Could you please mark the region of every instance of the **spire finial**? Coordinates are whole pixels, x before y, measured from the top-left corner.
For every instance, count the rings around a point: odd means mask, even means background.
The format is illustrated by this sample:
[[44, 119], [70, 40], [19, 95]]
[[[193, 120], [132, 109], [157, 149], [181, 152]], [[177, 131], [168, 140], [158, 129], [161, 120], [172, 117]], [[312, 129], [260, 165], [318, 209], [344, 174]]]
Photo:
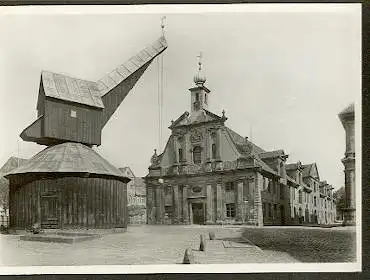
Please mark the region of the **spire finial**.
[[201, 74], [202, 66], [202, 58], [203, 56], [201, 51], [197, 57], [198, 59], [198, 66], [199, 64], [198, 71], [198, 72], [196, 76], [194, 76], [194, 81], [197, 86], [203, 86], [206, 80], [206, 77]]
[[198, 61], [199, 69], [198, 67], [199, 73], [201, 71], [202, 67], [202, 52], [200, 52], [198, 56], [197, 55]]
[[161, 18], [161, 22], [162, 36], [164, 36], [164, 30], [165, 26], [164, 21], [166, 18], [166, 16], [162, 16]]

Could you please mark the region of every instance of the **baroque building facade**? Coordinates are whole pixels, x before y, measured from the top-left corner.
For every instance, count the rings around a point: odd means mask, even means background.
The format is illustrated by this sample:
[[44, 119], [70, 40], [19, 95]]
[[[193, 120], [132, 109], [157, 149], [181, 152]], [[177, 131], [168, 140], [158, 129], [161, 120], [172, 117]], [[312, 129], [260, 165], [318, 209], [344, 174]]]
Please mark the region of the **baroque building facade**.
[[[313, 173], [308, 172], [305, 177], [305, 167], [299, 164], [286, 164], [288, 156], [283, 150], [267, 151], [251, 142], [248, 137], [244, 137], [235, 132], [226, 125], [227, 118], [224, 110], [221, 116], [213, 113], [208, 110], [211, 92], [205, 85], [206, 78], [201, 74], [201, 62], [199, 72], [194, 78], [195, 86], [190, 89], [191, 111], [183, 114], [169, 126], [171, 133], [163, 152], [159, 154], [155, 151], [152, 157], [149, 172], [145, 178], [147, 189], [147, 224], [247, 224], [260, 226], [267, 225], [280, 225], [318, 221], [319, 217], [318, 206], [314, 209], [313, 198], [310, 180], [314, 180], [317, 185], [317, 204], [319, 199], [319, 178]], [[317, 219], [313, 218], [315, 212]]]

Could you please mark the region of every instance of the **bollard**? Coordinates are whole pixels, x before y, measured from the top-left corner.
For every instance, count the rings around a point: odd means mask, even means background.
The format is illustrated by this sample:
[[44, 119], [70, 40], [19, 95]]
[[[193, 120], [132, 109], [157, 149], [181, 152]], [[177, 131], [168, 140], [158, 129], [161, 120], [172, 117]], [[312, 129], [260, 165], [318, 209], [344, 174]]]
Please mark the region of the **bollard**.
[[191, 248], [187, 248], [185, 251], [184, 257], [183, 260], [183, 264], [194, 264], [194, 256]]
[[215, 232], [209, 232], [209, 239], [211, 240], [215, 240]]
[[203, 237], [203, 235], [200, 235], [200, 244], [199, 251], [205, 251], [206, 249], [206, 243]]

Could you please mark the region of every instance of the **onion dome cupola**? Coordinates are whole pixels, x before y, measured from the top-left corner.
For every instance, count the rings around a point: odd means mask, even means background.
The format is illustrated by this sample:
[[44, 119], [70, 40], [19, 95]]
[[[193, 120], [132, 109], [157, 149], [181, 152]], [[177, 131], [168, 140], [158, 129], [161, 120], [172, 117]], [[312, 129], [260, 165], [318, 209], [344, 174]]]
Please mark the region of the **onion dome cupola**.
[[208, 99], [208, 95], [210, 92], [210, 90], [204, 86], [205, 82], [206, 82], [206, 78], [202, 71], [202, 53], [197, 57], [199, 61], [198, 62], [198, 71], [193, 80], [196, 86], [190, 89], [191, 95], [191, 109], [192, 115], [196, 115], [198, 112], [202, 112], [203, 109], [207, 109], [209, 100]]

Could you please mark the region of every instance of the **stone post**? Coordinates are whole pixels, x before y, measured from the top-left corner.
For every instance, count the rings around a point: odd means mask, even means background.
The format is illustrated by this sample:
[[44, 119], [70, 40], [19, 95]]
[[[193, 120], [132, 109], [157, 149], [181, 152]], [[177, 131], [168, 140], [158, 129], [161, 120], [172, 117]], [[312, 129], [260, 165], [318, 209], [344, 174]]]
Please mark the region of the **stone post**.
[[176, 185], [177, 186], [173, 186], [173, 193], [172, 191], [173, 199], [172, 203], [173, 207], [173, 217], [172, 222], [173, 224], [177, 224], [179, 223], [180, 205], [179, 199], [178, 186]]
[[212, 185], [207, 185], [206, 188], [206, 201], [207, 199], [206, 206], [206, 224], [212, 224], [213, 222], [213, 202], [212, 189]]
[[236, 221], [239, 222], [243, 222], [244, 220], [244, 214], [243, 207], [244, 209], [243, 196], [243, 181], [238, 181], [237, 184], [237, 190], [236, 213]]
[[223, 221], [224, 217], [224, 213], [223, 196], [222, 187], [221, 183], [217, 183], [216, 190], [217, 209], [217, 212], [216, 223], [220, 223]]
[[182, 201], [183, 208], [183, 223], [185, 224], [189, 224], [189, 217], [188, 200], [188, 188], [187, 186], [183, 186], [183, 190], [182, 188], [183, 194], [183, 203]]

